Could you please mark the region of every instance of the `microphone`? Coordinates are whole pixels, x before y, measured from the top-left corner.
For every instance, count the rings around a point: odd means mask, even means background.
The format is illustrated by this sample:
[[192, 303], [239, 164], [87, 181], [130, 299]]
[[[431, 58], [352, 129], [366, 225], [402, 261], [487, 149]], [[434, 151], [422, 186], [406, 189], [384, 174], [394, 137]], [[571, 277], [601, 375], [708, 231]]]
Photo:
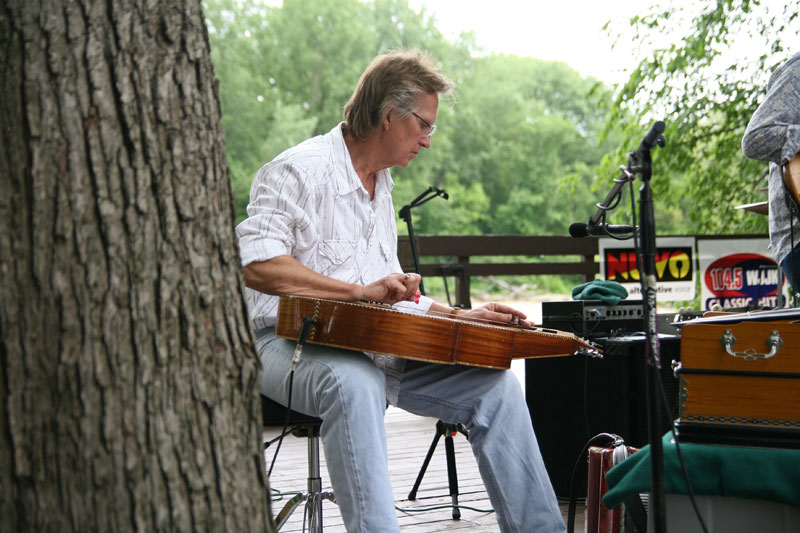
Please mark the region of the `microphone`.
[[569, 228], [570, 235], [575, 238], [580, 238], [588, 236], [604, 236], [610, 234], [624, 234], [633, 233], [636, 229], [635, 227], [627, 225], [613, 225], [609, 224], [593, 225], [582, 223], [573, 223]]
[[663, 136], [661, 135], [665, 130], [665, 123], [659, 120], [654, 123], [651, 128], [640, 143], [639, 151], [649, 151], [657, 145], [663, 147], [665, 143]]

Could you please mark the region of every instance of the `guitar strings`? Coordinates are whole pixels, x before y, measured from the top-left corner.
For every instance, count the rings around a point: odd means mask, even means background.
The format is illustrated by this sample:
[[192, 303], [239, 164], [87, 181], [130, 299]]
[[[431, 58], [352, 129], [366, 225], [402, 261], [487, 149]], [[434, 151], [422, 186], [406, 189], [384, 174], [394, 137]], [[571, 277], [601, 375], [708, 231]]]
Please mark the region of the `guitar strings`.
[[[426, 316], [466, 321], [495, 326], [500, 326], [520, 329], [528, 331], [533, 330], [538, 330], [557, 331], [535, 325], [531, 326], [525, 326], [520, 323], [518, 317], [511, 321], [503, 322], [477, 317], [465, 317], [453, 316], [451, 312], [444, 312], [432, 310], [427, 310]], [[390, 304], [383, 302], [361, 299], [360, 303], [373, 306], [394, 312], [403, 313]]]
[[[590, 341], [584, 339], [572, 333], [534, 325], [530, 327], [522, 325], [518, 322], [501, 322], [474, 317], [465, 317], [459, 318], [452, 315], [452, 312], [444, 312], [429, 310], [424, 316], [436, 318], [455, 320], [462, 320], [469, 323], [470, 322], [489, 327], [498, 327], [518, 329], [533, 334], [537, 333], [563, 336], [580, 342], [585, 345], [577, 350], [593, 356], [598, 352], [598, 345]], [[369, 305], [385, 311], [407, 314], [384, 302], [369, 301], [361, 299], [361, 305]], [[359, 303], [349, 302], [353, 305], [359, 305]]]
[[[444, 312], [430, 310], [423, 316], [445, 319], [456, 320], [460, 320], [490, 327], [500, 327], [517, 329], [532, 333], [539, 333], [554, 334], [578, 340], [586, 345], [578, 350], [588, 350], [595, 354], [599, 346], [596, 343], [589, 341], [573, 333], [535, 325], [529, 327], [525, 326], [518, 322], [502, 322], [486, 319], [474, 317], [464, 317], [460, 318], [452, 315], [452, 312]], [[399, 313], [403, 313], [391, 305], [384, 302], [371, 301], [362, 299], [360, 303], [373, 306], [386, 311]]]
[[[570, 338], [580, 344], [575, 353], [582, 352], [593, 356], [601, 354], [596, 343], [581, 338], [573, 333], [537, 326], [525, 326], [519, 323], [509, 322], [501, 322], [475, 317], [463, 317], [459, 319], [452, 315], [452, 310], [448, 313], [429, 310], [423, 315], [416, 316], [461, 321], [484, 327], [508, 328], [517, 329], [535, 335], [552, 335]], [[342, 305], [373, 307], [379, 310], [406, 314], [414, 317], [415, 313], [403, 312], [387, 303], [362, 299], [357, 302], [345, 302], [341, 301], [335, 302]], [[317, 306], [322, 299], [303, 296], [287, 296], [293, 298], [305, 300], [317, 300]]]

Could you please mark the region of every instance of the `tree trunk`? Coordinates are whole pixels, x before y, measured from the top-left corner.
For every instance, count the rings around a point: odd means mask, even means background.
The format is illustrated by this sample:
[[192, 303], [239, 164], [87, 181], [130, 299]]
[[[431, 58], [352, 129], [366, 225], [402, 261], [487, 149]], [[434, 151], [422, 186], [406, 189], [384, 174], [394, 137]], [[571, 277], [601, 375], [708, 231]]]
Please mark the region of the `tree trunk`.
[[261, 449], [259, 399], [255, 384], [259, 370], [246, 312], [235, 237], [232, 199], [208, 40], [199, 0], [43, 2], [39, 0], [8, 0], [0, 10], [0, 274], [0, 531], [88, 531], [167, 530], [262, 531], [271, 527]]

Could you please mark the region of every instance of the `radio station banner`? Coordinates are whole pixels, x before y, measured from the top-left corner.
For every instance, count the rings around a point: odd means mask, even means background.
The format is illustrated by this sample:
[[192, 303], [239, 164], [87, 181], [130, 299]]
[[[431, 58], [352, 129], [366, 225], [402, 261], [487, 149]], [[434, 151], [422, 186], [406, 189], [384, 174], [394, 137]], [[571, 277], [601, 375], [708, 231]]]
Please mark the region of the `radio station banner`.
[[[693, 299], [696, 293], [695, 263], [695, 237], [657, 237], [655, 265], [657, 280], [657, 301], [685, 301]], [[600, 270], [603, 279], [616, 281], [624, 286], [631, 299], [642, 299], [638, 262], [632, 240], [621, 241], [609, 238], [601, 238], [598, 243], [600, 256]]]
[[709, 310], [718, 305], [722, 310], [742, 308], [752, 306], [777, 307], [779, 272], [778, 266], [768, 248], [768, 238], [737, 239], [709, 240], [699, 239], [697, 244], [701, 282], [701, 306], [703, 310]]

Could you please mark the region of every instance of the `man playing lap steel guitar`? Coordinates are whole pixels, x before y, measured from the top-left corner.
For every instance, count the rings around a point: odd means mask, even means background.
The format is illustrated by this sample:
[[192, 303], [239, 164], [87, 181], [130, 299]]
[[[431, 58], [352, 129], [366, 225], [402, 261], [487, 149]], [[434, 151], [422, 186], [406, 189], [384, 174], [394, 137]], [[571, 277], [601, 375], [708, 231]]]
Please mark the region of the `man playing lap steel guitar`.
[[[389, 166], [405, 167], [423, 148], [430, 148], [440, 95], [451, 91], [453, 83], [439, 73], [429, 56], [415, 50], [378, 56], [363, 74], [344, 111], [344, 120], [330, 131], [287, 150], [258, 171], [252, 184], [247, 219], [237, 227], [249, 308], [255, 330], [257, 348], [263, 367], [259, 388], [268, 397], [286, 406], [291, 362], [296, 342], [274, 336], [279, 295], [296, 295], [352, 302], [364, 300], [388, 303], [407, 312], [454, 315], [503, 322], [518, 320], [527, 325], [525, 314], [499, 303], [468, 311], [456, 310], [416, 295], [420, 277], [416, 274], [403, 274], [396, 254], [397, 237]], [[465, 426], [502, 532], [557, 532], [566, 530], [539, 449], [519, 381], [511, 372], [466, 366], [436, 364], [306, 344], [294, 375], [291, 408], [322, 419], [321, 436], [331, 481], [348, 532], [369, 533], [399, 531], [389, 473], [384, 418], [387, 402], [415, 414]]]
[[785, 274], [794, 294], [800, 292], [800, 220], [790, 212], [786, 199], [785, 190], [796, 193], [800, 180], [800, 176], [795, 176], [784, 185], [782, 166], [795, 159], [800, 149], [800, 53], [796, 53], [773, 73], [768, 83], [766, 96], [751, 118], [742, 141], [743, 154], [750, 158], [769, 162], [769, 220], [770, 248], [776, 260]]

